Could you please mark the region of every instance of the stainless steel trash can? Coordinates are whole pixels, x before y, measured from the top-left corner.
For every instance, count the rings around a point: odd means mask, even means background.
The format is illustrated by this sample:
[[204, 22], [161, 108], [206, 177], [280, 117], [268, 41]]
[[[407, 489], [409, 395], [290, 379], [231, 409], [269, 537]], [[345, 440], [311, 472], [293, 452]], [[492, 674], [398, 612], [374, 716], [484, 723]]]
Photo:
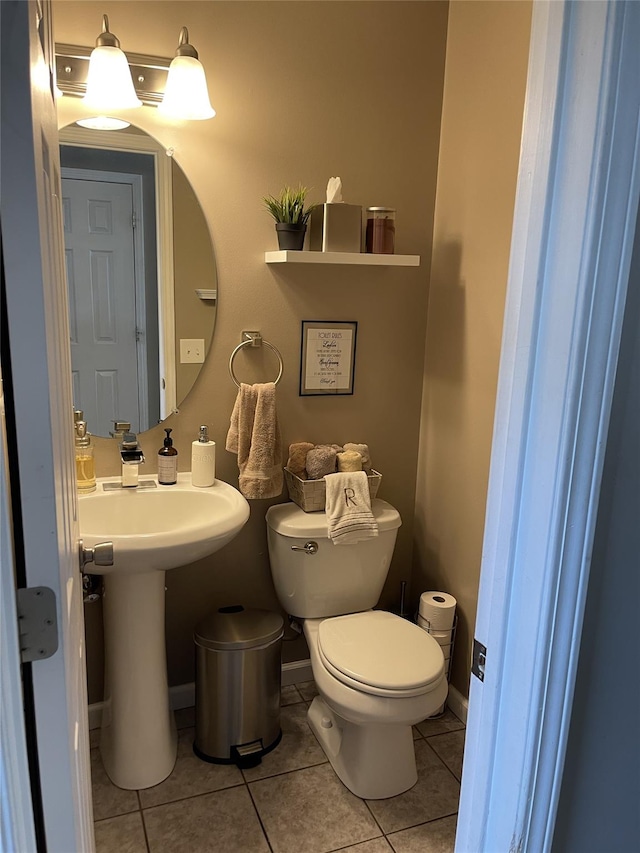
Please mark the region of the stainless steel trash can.
[[259, 609], [247, 609], [239, 605], [221, 608], [204, 619], [195, 629], [194, 638], [196, 649], [196, 719], [194, 751], [202, 760], [218, 763], [235, 763], [243, 767], [255, 766], [260, 763], [262, 755], [275, 748], [281, 739], [280, 718], [281, 652], [284, 623], [281, 614]]

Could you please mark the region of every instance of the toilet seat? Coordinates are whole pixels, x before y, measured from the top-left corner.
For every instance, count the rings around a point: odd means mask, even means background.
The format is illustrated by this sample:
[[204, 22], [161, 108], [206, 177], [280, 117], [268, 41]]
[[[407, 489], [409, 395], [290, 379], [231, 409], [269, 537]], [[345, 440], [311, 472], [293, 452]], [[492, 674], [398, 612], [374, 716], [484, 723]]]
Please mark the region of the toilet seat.
[[323, 620], [319, 625], [317, 646], [320, 659], [327, 670], [337, 679], [348, 686], [365, 693], [387, 697], [411, 697], [427, 693], [436, 688], [444, 676], [444, 659], [440, 646], [429, 634], [412, 623], [385, 611], [368, 611]]

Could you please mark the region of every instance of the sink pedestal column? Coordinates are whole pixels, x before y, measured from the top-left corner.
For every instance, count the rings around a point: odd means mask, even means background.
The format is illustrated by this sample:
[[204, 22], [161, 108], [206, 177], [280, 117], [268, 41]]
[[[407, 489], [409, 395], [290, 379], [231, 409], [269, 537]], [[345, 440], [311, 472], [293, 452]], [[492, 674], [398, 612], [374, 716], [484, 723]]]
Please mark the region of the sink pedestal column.
[[141, 789], [157, 785], [171, 774], [176, 760], [177, 738], [174, 717], [169, 707], [165, 639], [165, 571], [155, 571], [141, 574], [105, 574], [103, 608], [105, 647], [105, 694], [100, 748], [105, 770], [116, 786], [126, 789]]

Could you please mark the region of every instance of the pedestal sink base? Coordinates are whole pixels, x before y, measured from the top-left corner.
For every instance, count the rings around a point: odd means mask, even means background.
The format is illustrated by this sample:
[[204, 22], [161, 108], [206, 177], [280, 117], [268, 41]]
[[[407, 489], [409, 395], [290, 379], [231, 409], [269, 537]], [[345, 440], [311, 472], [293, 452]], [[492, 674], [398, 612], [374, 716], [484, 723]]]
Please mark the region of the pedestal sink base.
[[106, 772], [117, 786], [127, 789], [147, 788], [159, 784], [172, 772], [177, 755], [177, 738], [173, 716], [169, 709], [165, 641], [165, 571], [208, 557], [233, 539], [247, 522], [250, 512], [246, 499], [229, 484], [216, 480], [211, 487], [199, 488], [192, 485], [190, 472], [179, 473], [177, 485], [149, 489], [107, 488], [120, 479], [98, 479], [96, 491], [79, 497], [80, 534], [87, 549], [110, 541], [113, 545], [113, 565], [94, 566], [94, 571], [104, 575], [105, 693], [101, 742], [101, 751]]
[[177, 736], [174, 718], [169, 706], [165, 642], [165, 571], [136, 574], [125, 573], [105, 575], [103, 609], [105, 645], [105, 695], [100, 748], [105, 769], [113, 784], [125, 789], [144, 789], [158, 784], [170, 775], [175, 764], [177, 751]]

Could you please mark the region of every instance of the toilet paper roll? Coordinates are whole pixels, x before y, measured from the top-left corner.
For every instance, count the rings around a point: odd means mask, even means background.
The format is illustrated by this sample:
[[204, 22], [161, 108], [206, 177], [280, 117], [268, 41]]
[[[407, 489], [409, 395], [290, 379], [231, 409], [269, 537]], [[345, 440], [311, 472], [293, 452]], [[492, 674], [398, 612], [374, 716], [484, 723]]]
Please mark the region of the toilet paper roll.
[[429, 633], [435, 639], [442, 648], [445, 656], [449, 655], [453, 641], [453, 630], [430, 632], [428, 621], [419, 615], [418, 614], [417, 622], [418, 626]]
[[453, 628], [457, 601], [453, 596], [445, 592], [429, 591], [422, 594], [420, 598], [419, 613], [421, 617], [429, 622], [431, 632], [438, 631], [447, 631]]
[[430, 631], [431, 636], [433, 636], [436, 640], [440, 646], [445, 647], [450, 646], [452, 642], [452, 629], [447, 631]]

